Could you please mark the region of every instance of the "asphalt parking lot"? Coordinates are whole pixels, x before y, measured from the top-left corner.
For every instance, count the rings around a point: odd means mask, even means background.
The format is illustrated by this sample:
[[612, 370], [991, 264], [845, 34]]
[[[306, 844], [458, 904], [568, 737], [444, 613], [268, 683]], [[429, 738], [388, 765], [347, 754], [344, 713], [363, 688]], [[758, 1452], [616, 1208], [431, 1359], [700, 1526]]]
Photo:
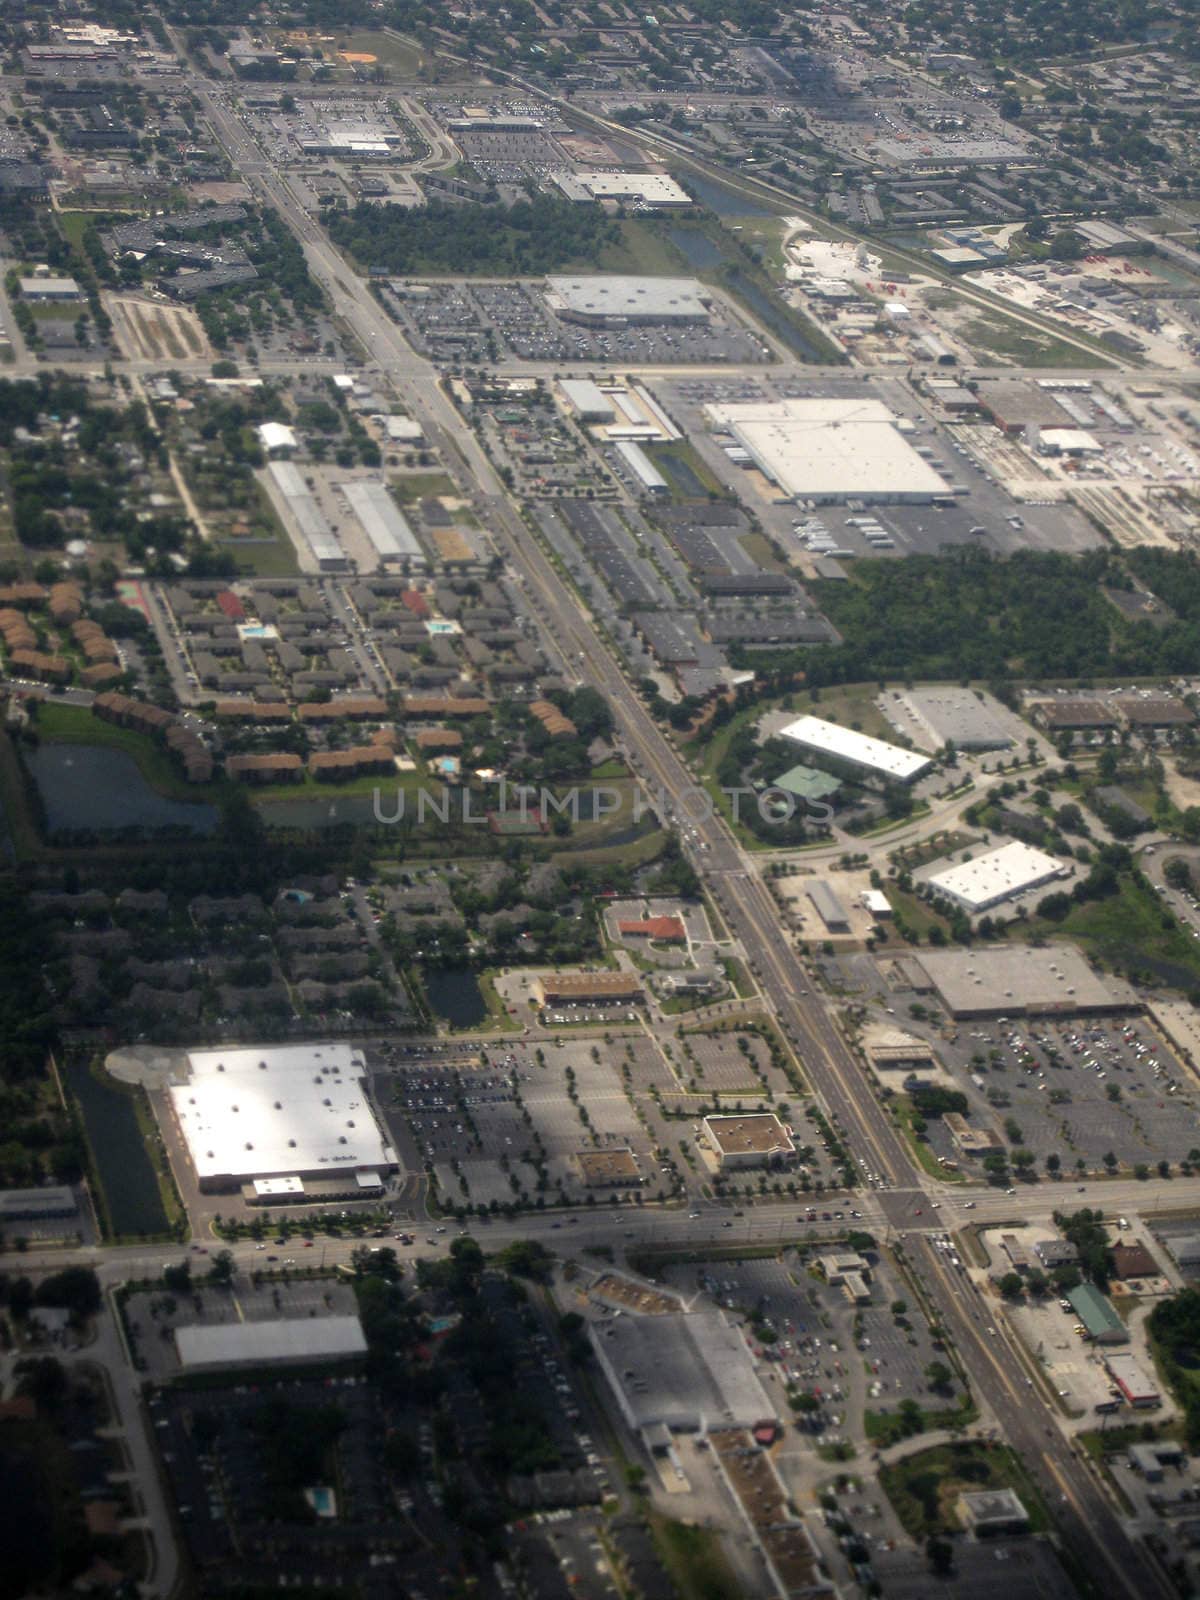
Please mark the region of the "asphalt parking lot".
[[[1002, 555], [1029, 548], [1078, 552], [1096, 547], [1101, 540], [1077, 509], [1064, 503], [1029, 505], [1015, 502], [955, 433], [935, 421], [907, 387], [885, 379], [865, 384], [861, 378], [821, 378], [773, 381], [765, 378], [693, 379], [682, 377], [655, 384], [664, 406], [724, 484], [750, 503], [769, 533], [795, 558], [808, 550], [810, 533], [821, 533], [833, 541], [837, 549], [857, 558], [898, 559], [911, 554], [937, 554], [946, 544], [973, 544]], [[702, 410], [710, 403], [795, 398], [858, 399], [865, 395], [879, 398], [913, 426], [908, 438], [915, 448], [930, 451], [931, 463], [949, 484], [964, 484], [968, 492], [952, 505], [871, 505], [870, 513], [891, 540], [891, 547], [873, 544], [845, 519], [857, 515], [849, 505], [821, 505], [806, 513], [794, 504], [777, 505], [748, 492], [743, 477], [708, 431]]]
[[[1110, 1153], [1125, 1165], [1183, 1160], [1200, 1142], [1200, 1102], [1194, 1078], [1144, 1018], [1098, 1019], [1015, 1021], [1008, 1025], [964, 1022], [954, 1046], [938, 1046], [972, 1105], [972, 1119], [994, 1127], [1010, 1145], [1031, 1149], [1042, 1167], [1046, 1155], [1057, 1154], [1068, 1175], [1079, 1161], [1097, 1168]], [[941, 1146], [948, 1137], [939, 1124], [931, 1143], [938, 1154], [954, 1154]]]
[[435, 1062], [413, 1063], [394, 1072], [391, 1095], [381, 1097], [404, 1165], [416, 1168], [432, 1164], [444, 1198], [451, 1203], [491, 1204], [543, 1194], [552, 1202], [560, 1194], [579, 1200], [586, 1195], [574, 1157], [581, 1151], [632, 1148], [646, 1179], [657, 1174], [648, 1139], [624, 1090], [614, 1048], [606, 1045], [601, 1061], [592, 1058], [593, 1043], [581, 1040], [543, 1053], [544, 1065], [530, 1048], [493, 1049], [488, 1064], [441, 1066]]

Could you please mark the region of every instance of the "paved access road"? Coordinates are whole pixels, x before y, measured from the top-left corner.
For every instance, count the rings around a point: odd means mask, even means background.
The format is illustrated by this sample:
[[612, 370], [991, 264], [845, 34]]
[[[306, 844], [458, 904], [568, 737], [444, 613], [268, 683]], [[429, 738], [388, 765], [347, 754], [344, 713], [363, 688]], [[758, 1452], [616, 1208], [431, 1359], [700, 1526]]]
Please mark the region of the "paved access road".
[[[291, 192], [285, 176], [271, 167], [214, 87], [198, 81], [195, 89], [234, 166], [264, 202], [274, 206], [302, 242], [309, 265], [368, 354], [440, 446], [448, 468], [473, 487], [477, 509], [508, 560], [525, 583], [569, 679], [589, 680], [607, 696], [636, 769], [658, 797], [681, 809], [697, 789], [684, 763], [595, 634], [579, 597], [566, 587], [522, 521], [471, 431], [442, 391], [437, 373], [416, 354]], [[921, 1173], [872, 1092], [820, 999], [811, 993], [803, 966], [780, 935], [778, 910], [753, 861], [743, 853], [719, 817], [709, 813], [688, 824], [684, 845], [696, 869], [705, 877], [822, 1103], [862, 1163], [891, 1183], [945, 1204], [945, 1188]], [[961, 1285], [950, 1282], [937, 1262], [927, 1277], [936, 1313], [957, 1338], [970, 1374], [985, 1398], [993, 1401], [1034, 1471], [1063, 1484], [1058, 1510], [1061, 1536], [1090, 1571], [1099, 1552], [1107, 1569], [1106, 1593], [1148, 1600], [1171, 1592], [1157, 1571], [1129, 1541], [1113, 1507], [1099, 1497], [1083, 1465], [1064, 1455], [1055, 1430], [1038, 1435], [1035, 1407], [1014, 1403], [1028, 1395], [1019, 1359], [999, 1334], [981, 1333], [964, 1313]], [[745, 1222], [747, 1239], [768, 1239], [788, 1221], [765, 1207]], [[612, 1242], [613, 1228], [677, 1227], [658, 1218], [632, 1221], [620, 1215], [604, 1229], [603, 1242]], [[574, 1229], [581, 1247], [590, 1236], [581, 1222]], [[104, 1259], [106, 1272], [121, 1260], [114, 1252]], [[500, 1240], [506, 1232], [494, 1224], [491, 1237]], [[717, 1241], [730, 1243], [730, 1233], [722, 1228]], [[525, 1219], [518, 1232], [535, 1231]], [[888, 1210], [904, 1197], [891, 1195]], [[693, 1242], [682, 1228], [675, 1237]]]

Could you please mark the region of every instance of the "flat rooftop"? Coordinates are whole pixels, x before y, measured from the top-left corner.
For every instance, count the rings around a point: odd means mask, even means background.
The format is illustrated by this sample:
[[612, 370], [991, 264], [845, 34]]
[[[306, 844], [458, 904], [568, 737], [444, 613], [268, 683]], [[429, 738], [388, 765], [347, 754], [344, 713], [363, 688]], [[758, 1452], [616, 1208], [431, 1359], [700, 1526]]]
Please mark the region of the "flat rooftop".
[[947, 895], [969, 910], [985, 910], [1068, 873], [1068, 865], [1059, 859], [1020, 841], [1015, 841], [933, 875], [928, 879], [930, 886]]
[[295, 1175], [331, 1176], [353, 1173], [357, 1168], [386, 1169], [395, 1164], [365, 1093], [363, 1055], [345, 1043], [324, 1043], [223, 1049], [188, 1052], [186, 1081], [172, 1085], [167, 1092], [198, 1177], [250, 1180], [260, 1177]]
[[633, 1427], [642, 1428], [661, 1423], [674, 1428], [709, 1428], [750, 1426], [775, 1412], [755, 1372], [744, 1340], [717, 1310], [684, 1315], [641, 1316], [627, 1315], [592, 1324], [590, 1331], [600, 1359]]
[[685, 206], [691, 204], [691, 198], [685, 189], [667, 174], [625, 172], [574, 173], [575, 179], [598, 200], [607, 199], [634, 199], [649, 205]]
[[184, 1327], [175, 1329], [176, 1346], [183, 1371], [229, 1366], [352, 1359], [366, 1354], [367, 1346], [358, 1315], [337, 1315]]
[[609, 275], [556, 276], [546, 279], [548, 297], [552, 308], [580, 314], [618, 318], [633, 317], [644, 320], [704, 320], [708, 315], [708, 295], [698, 279], [689, 278]]
[[860, 769], [902, 782], [911, 782], [931, 765], [929, 756], [914, 752], [813, 716], [806, 715], [783, 727], [779, 735], [812, 752], [825, 755]]
[[1121, 980], [1094, 972], [1080, 952], [1067, 944], [1038, 948], [989, 946], [971, 950], [926, 950], [911, 959], [922, 967], [946, 1009], [956, 1016], [977, 1014], [1016, 1015], [1043, 1012], [1076, 1012], [1135, 1009], [1139, 1003], [1132, 989]]
[[776, 1151], [791, 1152], [794, 1148], [792, 1136], [774, 1113], [753, 1113], [711, 1116], [705, 1118], [704, 1125], [719, 1152], [723, 1155], [758, 1153], [768, 1154]]
[[934, 752], [951, 743], [961, 751], [1011, 749], [1017, 741], [1007, 713], [984, 693], [959, 686], [947, 685], [887, 693], [881, 699], [882, 709], [894, 727], [920, 747]]
[[899, 419], [882, 401], [867, 396], [853, 399], [788, 399], [783, 401], [716, 404], [705, 407], [711, 427], [728, 432], [746, 449], [765, 476], [790, 498], [832, 502], [861, 498], [879, 502], [924, 502], [950, 492], [942, 476], [910, 445], [898, 426]]

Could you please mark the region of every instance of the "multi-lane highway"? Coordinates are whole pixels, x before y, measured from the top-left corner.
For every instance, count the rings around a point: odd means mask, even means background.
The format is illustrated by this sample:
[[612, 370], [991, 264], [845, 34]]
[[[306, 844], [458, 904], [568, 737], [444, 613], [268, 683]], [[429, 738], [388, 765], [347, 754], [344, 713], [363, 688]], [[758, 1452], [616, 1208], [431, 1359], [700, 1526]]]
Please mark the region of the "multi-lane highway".
[[[435, 370], [416, 354], [294, 195], [284, 175], [270, 165], [214, 86], [200, 83], [196, 91], [236, 169], [291, 226], [339, 315], [441, 449], [446, 465], [463, 482], [497, 545], [523, 582], [568, 677], [592, 682], [608, 699], [633, 766], [659, 803], [683, 822], [684, 849], [709, 886], [818, 1098], [861, 1164], [890, 1187], [861, 1201], [864, 1224], [910, 1231], [953, 1225], [966, 1198], [926, 1177], [915, 1163], [781, 931], [779, 912], [752, 859], [742, 850], [596, 634], [581, 600], [562, 580], [509, 499], [474, 434], [447, 398]], [[1031, 1395], [1021, 1360], [974, 1291], [968, 1291], [936, 1252], [913, 1240], [912, 1250], [937, 1316], [952, 1335], [980, 1396], [991, 1406], [1055, 1503], [1064, 1544], [1105, 1593], [1144, 1600], [1171, 1592], [1155, 1567], [1129, 1542], [1114, 1509]], [[795, 1206], [757, 1208], [730, 1233], [710, 1210], [695, 1220], [678, 1213], [566, 1224], [573, 1246], [612, 1241], [614, 1226], [627, 1227], [636, 1241], [697, 1246], [709, 1240], [761, 1242], [796, 1232]], [[1012, 1197], [980, 1192], [977, 1219], [1020, 1214], [1031, 1204], [1029, 1191]], [[162, 1260], [162, 1252], [108, 1252], [101, 1258], [105, 1274]], [[554, 1226], [540, 1219], [480, 1229], [498, 1242]], [[239, 1246], [244, 1266], [263, 1255]], [[1172, 1201], [1185, 1199], [1183, 1182], [1171, 1185]], [[1116, 1191], [1105, 1185], [1103, 1203], [1111, 1205]], [[329, 1259], [350, 1247], [327, 1245]]]

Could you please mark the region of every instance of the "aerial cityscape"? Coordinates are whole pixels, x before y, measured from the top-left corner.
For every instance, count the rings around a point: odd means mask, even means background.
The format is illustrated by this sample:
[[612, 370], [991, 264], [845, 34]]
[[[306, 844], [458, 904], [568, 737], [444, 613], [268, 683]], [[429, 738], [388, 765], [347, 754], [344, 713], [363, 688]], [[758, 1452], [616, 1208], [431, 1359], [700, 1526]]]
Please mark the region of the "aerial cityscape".
[[775, 0], [453, 0], [9, 0], [0, 10], [0, 1600], [817, 1600], [1186, 1600], [1200, 1591], [1200, 17], [1195, 0], [778, 5]]

